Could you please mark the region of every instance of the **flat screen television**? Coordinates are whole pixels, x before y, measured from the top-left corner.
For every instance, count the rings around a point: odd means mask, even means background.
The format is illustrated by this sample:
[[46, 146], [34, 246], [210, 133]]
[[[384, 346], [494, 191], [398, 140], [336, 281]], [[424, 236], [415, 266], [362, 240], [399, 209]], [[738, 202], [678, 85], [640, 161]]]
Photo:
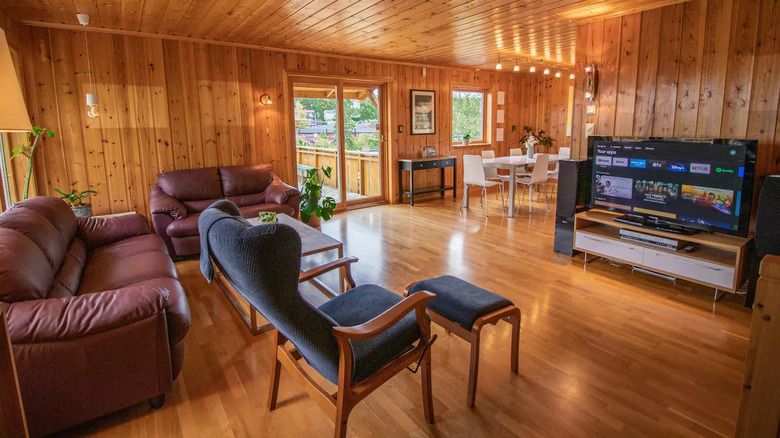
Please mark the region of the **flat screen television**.
[[749, 227], [757, 148], [757, 140], [725, 139], [685, 139], [606, 137], [591, 136], [589, 140], [589, 153], [592, 158], [592, 164], [590, 207], [626, 213], [623, 221], [685, 233], [692, 229], [717, 232], [746, 237]]

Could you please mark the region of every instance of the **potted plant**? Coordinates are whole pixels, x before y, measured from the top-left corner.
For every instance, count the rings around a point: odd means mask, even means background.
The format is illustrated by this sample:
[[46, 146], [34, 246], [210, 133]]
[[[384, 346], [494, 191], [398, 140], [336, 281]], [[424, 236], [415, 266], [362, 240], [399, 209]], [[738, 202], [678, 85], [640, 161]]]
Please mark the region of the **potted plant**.
[[462, 143], [464, 146], [468, 146], [471, 138], [470, 133], [468, 133], [462, 136]]
[[96, 191], [92, 190], [80, 191], [73, 189], [69, 194], [59, 189], [54, 190], [63, 196], [59, 197], [66, 201], [70, 206], [77, 217], [92, 217], [92, 210], [91, 203], [84, 203], [84, 200], [97, 193]]
[[29, 188], [32, 171], [33, 161], [33, 156], [42, 137], [47, 136], [50, 138], [56, 137], [53, 131], [37, 126], [33, 126], [32, 131], [27, 133], [26, 138], [26, 142], [17, 148], [13, 148], [12, 151], [11, 160], [19, 156], [23, 156], [27, 158], [27, 167], [25, 176], [22, 200], [28, 199]]
[[524, 135], [520, 138], [519, 143], [526, 147], [526, 153], [529, 158], [533, 158], [535, 146], [537, 145], [551, 147], [553, 142], [552, 138], [546, 135], [546, 131], [541, 130], [537, 133], [529, 126], [524, 126], [523, 129], [525, 131]]
[[[319, 169], [315, 168], [311, 168], [306, 171], [306, 175], [303, 181], [300, 197], [300, 215], [303, 222], [315, 228], [320, 227], [321, 219], [327, 221], [333, 216], [336, 205], [335, 199], [331, 197], [322, 197], [322, 191], [324, 180], [320, 180], [319, 175]], [[332, 168], [329, 166], [321, 168], [326, 178], [331, 178]]]
[[260, 212], [259, 212], [258, 216], [262, 224], [269, 224], [278, 223], [278, 217], [276, 212], [266, 211], [262, 211]]

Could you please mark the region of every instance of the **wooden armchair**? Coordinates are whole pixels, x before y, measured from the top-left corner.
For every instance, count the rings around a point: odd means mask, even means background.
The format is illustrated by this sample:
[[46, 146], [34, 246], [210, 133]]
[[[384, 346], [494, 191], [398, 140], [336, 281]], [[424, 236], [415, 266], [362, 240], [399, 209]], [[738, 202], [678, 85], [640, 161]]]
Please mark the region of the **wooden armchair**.
[[[356, 286], [349, 277], [350, 289], [316, 308], [303, 299], [298, 290], [298, 283], [308, 275], [316, 276], [333, 269], [337, 269], [355, 261], [347, 259], [337, 261], [308, 273], [300, 273], [300, 238], [293, 228], [283, 225], [252, 226], [242, 220], [231, 220], [231, 208], [215, 211], [207, 210], [200, 226], [207, 239], [206, 250], [201, 253], [201, 264], [206, 275], [212, 263], [229, 278], [234, 286], [274, 327], [274, 359], [268, 402], [270, 411], [276, 406], [280, 370], [283, 365], [314, 400], [335, 422], [334, 437], [346, 437], [348, 415], [357, 403], [393, 376], [415, 362], [420, 362], [424, 415], [429, 424], [434, 422], [431, 381], [431, 346], [436, 337], [430, 334], [430, 320], [424, 308], [436, 295], [423, 291], [406, 298], [375, 285]], [[339, 389], [332, 394], [316, 382], [298, 362], [302, 359]]]

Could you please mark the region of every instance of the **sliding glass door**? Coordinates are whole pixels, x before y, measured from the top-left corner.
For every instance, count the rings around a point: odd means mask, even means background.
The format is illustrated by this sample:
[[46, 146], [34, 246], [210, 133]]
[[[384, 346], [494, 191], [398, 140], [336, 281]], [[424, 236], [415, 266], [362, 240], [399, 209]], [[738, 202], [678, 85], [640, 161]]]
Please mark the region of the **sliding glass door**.
[[333, 196], [341, 208], [352, 205], [383, 200], [382, 151], [384, 144], [384, 125], [381, 112], [382, 85], [347, 83], [339, 80], [325, 81], [313, 80], [294, 81], [292, 86], [296, 150], [299, 184], [309, 169], [331, 166], [332, 170], [331, 177], [324, 180], [323, 196]]

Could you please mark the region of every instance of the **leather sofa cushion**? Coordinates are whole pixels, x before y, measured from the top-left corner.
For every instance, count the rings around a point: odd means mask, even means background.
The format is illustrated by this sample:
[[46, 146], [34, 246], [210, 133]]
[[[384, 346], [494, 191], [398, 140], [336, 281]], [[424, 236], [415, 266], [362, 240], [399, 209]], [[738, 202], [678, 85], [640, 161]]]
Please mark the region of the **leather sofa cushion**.
[[168, 294], [168, 302], [166, 306], [166, 314], [168, 321], [168, 334], [170, 344], [174, 344], [183, 340], [188, 331], [191, 320], [190, 310], [186, 295], [180, 283], [176, 279], [165, 277], [150, 279], [134, 284], [133, 287], [142, 286], [146, 286], [165, 289]]
[[31, 209], [43, 215], [59, 232], [63, 241], [69, 243], [75, 235], [77, 230], [77, 220], [71, 208], [64, 202], [58, 198], [39, 196], [37, 197], [28, 199], [15, 204], [12, 209]]
[[45, 254], [30, 238], [15, 230], [0, 227], [0, 282], [3, 286], [0, 290], [0, 301], [11, 302], [46, 298], [54, 280], [54, 272]]
[[191, 201], [215, 199], [223, 197], [219, 171], [215, 166], [209, 168], [193, 169], [164, 172], [157, 175], [157, 185], [168, 195], [181, 201]]
[[182, 204], [186, 206], [188, 213], [194, 213], [201, 212], [207, 208], [212, 204], [222, 199], [223, 198], [214, 198], [212, 199], [198, 200], [186, 201], [182, 201]]
[[[45, 255], [51, 269], [57, 272], [70, 242], [70, 239], [66, 240], [59, 230], [42, 214], [35, 209], [25, 208], [14, 208], [0, 216], [0, 227], [17, 231], [24, 235], [34, 243]], [[64, 205], [62, 201], [56, 201], [58, 202]]]
[[167, 234], [172, 237], [177, 237], [198, 236], [198, 219], [201, 213], [193, 213], [183, 219], [174, 221], [169, 224], [166, 230]]
[[162, 252], [145, 252], [127, 256], [121, 252], [104, 252], [99, 254], [93, 254], [88, 261], [82, 277], [82, 282], [78, 294], [92, 293], [121, 288], [136, 284], [150, 279], [166, 277], [176, 279], [177, 275], [175, 268], [169, 256]]
[[60, 268], [55, 277], [54, 282], [47, 298], [65, 298], [75, 296], [79, 288], [82, 273], [86, 264], [87, 252], [86, 246], [82, 240], [78, 238], [74, 238], [66, 253]]
[[253, 205], [262, 204], [266, 202], [266, 195], [263, 191], [263, 193], [257, 193], [244, 195], [234, 196], [230, 196], [226, 198], [228, 200], [234, 203], [239, 207]]
[[219, 168], [224, 196], [229, 197], [238, 196], [258, 193], [262, 193], [273, 180], [273, 167], [269, 164], [259, 164], [257, 165], [227, 166]]
[[100, 247], [93, 251], [90, 257], [104, 257], [108, 256], [117, 257], [126, 257], [148, 252], [161, 252], [167, 254], [167, 249], [163, 241], [155, 234], [144, 234], [115, 242], [111, 244]]

